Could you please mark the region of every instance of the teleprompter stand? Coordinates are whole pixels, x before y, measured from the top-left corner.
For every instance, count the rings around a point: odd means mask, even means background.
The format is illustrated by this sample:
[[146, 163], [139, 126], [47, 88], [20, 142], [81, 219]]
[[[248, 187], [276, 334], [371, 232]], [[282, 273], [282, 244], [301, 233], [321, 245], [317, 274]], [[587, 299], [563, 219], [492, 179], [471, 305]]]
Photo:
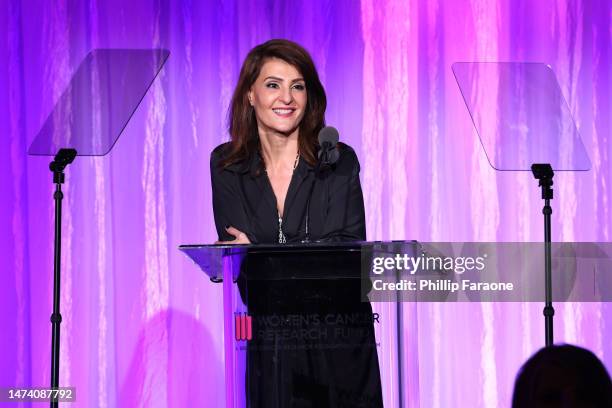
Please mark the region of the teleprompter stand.
[[[54, 199], [55, 203], [55, 220], [54, 243], [54, 274], [53, 297], [53, 312], [51, 316], [52, 329], [51, 374], [51, 386], [54, 390], [59, 387], [59, 364], [60, 342], [60, 326], [62, 319], [60, 312], [61, 252], [61, 236], [62, 204], [63, 194], [61, 187], [65, 180], [64, 170], [66, 166], [72, 163], [77, 153], [75, 149], [60, 149], [54, 159], [50, 164], [50, 169], [53, 173], [53, 182], [55, 185]], [[57, 401], [52, 401], [51, 406], [57, 406]]]
[[545, 201], [543, 210], [544, 220], [545, 263], [544, 267], [545, 289], [545, 306], [543, 312], [545, 320], [545, 345], [553, 345], [553, 306], [551, 260], [551, 219], [552, 209], [549, 202], [554, 198], [552, 190], [554, 171], [586, 171], [590, 169], [590, 162], [566, 101], [563, 96], [551, 67], [542, 63], [484, 62], [457, 62], [452, 65], [452, 69], [490, 165], [497, 171], [531, 171], [541, 187], [541, 196]]
[[[80, 64], [67, 87], [27, 151], [29, 155], [55, 156], [49, 167], [53, 174], [55, 209], [53, 311], [51, 316], [52, 330], [51, 373], [51, 389], [59, 388], [60, 344], [60, 326], [62, 319], [60, 311], [61, 263], [62, 185], [65, 181], [65, 169], [77, 156], [104, 156], [111, 150], [167, 59], [170, 52], [162, 49], [97, 49], [90, 52]], [[59, 400], [51, 398], [50, 407], [57, 407]]]
[[553, 191], [552, 187], [553, 183], [554, 172], [550, 164], [546, 164], [533, 164], [531, 168], [535, 179], [539, 180], [539, 186], [541, 187], [542, 197], [545, 202], [542, 212], [544, 216], [544, 231], [545, 253], [545, 306], [543, 310], [543, 314], [545, 318], [545, 344], [547, 347], [553, 345], [554, 341], [553, 330], [553, 319], [555, 311], [552, 302], [552, 280], [551, 227], [551, 220], [552, 208], [549, 201], [553, 198]]

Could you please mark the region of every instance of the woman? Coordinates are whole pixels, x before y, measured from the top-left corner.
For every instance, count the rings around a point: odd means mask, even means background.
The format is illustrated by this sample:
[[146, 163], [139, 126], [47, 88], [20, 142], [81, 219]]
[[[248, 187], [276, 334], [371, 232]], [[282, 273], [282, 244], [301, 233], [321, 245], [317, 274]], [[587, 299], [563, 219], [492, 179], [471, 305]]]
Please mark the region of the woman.
[[[286, 40], [272, 40], [253, 48], [246, 58], [232, 99], [229, 118], [231, 142], [218, 146], [211, 154], [211, 170], [214, 216], [220, 244], [278, 244], [303, 242], [307, 237], [312, 241], [364, 241], [366, 237], [363, 199], [359, 179], [359, 163], [353, 150], [343, 143], [338, 146], [339, 157], [336, 163], [315, 174], [318, 132], [324, 127], [326, 96], [311, 58], [301, 46]], [[382, 407], [382, 396], [370, 305], [359, 300], [359, 281], [348, 290], [345, 282], [337, 290], [322, 280], [265, 281], [245, 277], [245, 261], [239, 280], [241, 295], [253, 319], [253, 333], [275, 333], [275, 328], [265, 327], [265, 317], [274, 314], [283, 318], [290, 333], [325, 332], [324, 338], [315, 340], [278, 335], [257, 335], [247, 344], [247, 404], [252, 407], [320, 407], [333, 406]], [[337, 316], [350, 316], [356, 322], [339, 327]], [[353, 268], [359, 271], [359, 258]], [[367, 316], [359, 320], [354, 316]]]
[[[287, 40], [272, 40], [254, 48], [248, 55], [241, 70], [240, 77], [231, 102], [229, 130], [233, 141], [219, 146], [211, 153], [211, 168], [215, 222], [220, 244], [231, 244], [301, 242], [305, 237], [307, 203], [312, 185], [315, 181], [314, 169], [316, 165], [317, 135], [324, 126], [326, 96], [311, 58], [303, 48]], [[362, 241], [366, 239], [363, 200], [359, 177], [359, 163], [353, 150], [342, 143], [339, 147], [340, 157], [331, 171], [323, 172], [314, 185], [309, 207], [310, 240], [339, 241]]]

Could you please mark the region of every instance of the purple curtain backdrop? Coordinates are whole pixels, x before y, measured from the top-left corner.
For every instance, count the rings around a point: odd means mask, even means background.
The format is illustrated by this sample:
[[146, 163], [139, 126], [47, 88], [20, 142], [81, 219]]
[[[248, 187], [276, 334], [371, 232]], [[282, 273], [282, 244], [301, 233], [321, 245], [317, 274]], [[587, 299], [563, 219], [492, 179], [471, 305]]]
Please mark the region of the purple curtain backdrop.
[[[208, 162], [211, 149], [228, 138], [225, 123], [227, 108], [242, 60], [251, 47], [273, 37], [285, 37], [303, 44], [313, 55], [329, 97], [328, 122], [339, 128], [342, 139], [355, 147], [361, 160], [369, 240], [416, 239], [427, 241], [539, 241], [543, 239], [539, 190], [530, 173], [497, 173], [489, 166], [449, 67], [454, 61], [528, 61], [549, 63], [556, 73], [593, 164], [591, 172], [556, 175], [553, 223], [553, 240], [609, 241], [612, 221], [611, 104], [611, 6], [609, 1], [454, 0], [268, 1], [5, 1], [0, 9], [0, 254], [0, 320], [0, 386], [49, 385], [53, 228], [52, 184], [47, 159], [26, 156], [27, 148], [83, 57], [93, 48], [168, 48], [172, 56], [108, 157], [78, 158], [68, 170], [63, 224], [61, 385], [77, 386], [78, 406], [220, 406], [224, 405], [221, 288], [210, 283], [176, 247], [183, 243], [206, 243], [214, 240]], [[515, 374], [523, 361], [544, 343], [541, 304], [420, 304], [404, 306], [405, 340], [401, 362], [408, 373], [398, 385], [390, 375], [397, 363], [397, 355], [382, 356], [386, 406], [459, 407], [509, 406]], [[612, 367], [612, 308], [611, 304], [557, 304], [556, 341], [585, 345]], [[395, 308], [377, 305], [378, 310], [391, 321]], [[390, 336], [381, 330], [381, 342]]]

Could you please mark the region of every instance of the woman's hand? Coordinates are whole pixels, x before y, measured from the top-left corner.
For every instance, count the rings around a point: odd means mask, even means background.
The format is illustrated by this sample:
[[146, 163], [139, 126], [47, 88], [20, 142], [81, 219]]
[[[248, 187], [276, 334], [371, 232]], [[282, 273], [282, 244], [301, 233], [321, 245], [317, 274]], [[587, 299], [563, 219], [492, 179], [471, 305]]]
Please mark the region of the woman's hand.
[[215, 244], [225, 245], [230, 244], [249, 244], [251, 243], [248, 238], [246, 234], [231, 226], [225, 228], [227, 232], [231, 235], [235, 237], [235, 239], [234, 240], [226, 241], [216, 241]]

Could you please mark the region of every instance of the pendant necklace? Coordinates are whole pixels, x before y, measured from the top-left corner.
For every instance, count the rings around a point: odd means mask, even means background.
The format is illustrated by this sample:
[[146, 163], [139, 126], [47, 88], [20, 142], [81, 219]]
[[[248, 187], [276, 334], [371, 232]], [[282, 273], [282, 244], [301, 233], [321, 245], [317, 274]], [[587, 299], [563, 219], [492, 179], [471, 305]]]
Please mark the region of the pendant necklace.
[[[282, 217], [280, 213], [280, 211], [278, 211], [278, 243], [281, 244], [285, 244], [286, 242], [286, 237], [282, 229]], [[298, 164], [299, 158], [299, 149], [293, 166], [293, 170], [294, 172]]]

